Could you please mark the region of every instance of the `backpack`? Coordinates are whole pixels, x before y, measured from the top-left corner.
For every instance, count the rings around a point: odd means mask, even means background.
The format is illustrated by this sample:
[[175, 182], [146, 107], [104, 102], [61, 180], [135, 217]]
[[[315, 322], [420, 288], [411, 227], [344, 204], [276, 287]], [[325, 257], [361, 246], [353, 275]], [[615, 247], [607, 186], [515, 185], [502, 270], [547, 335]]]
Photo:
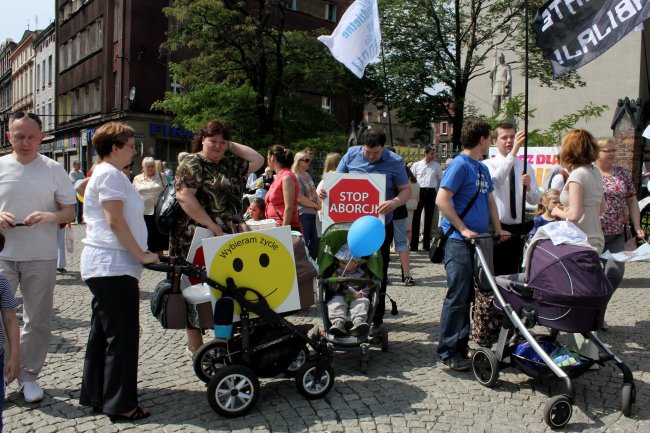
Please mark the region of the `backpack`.
[[175, 189], [173, 183], [169, 182], [165, 187], [159, 196], [156, 203], [154, 211], [154, 215], [157, 228], [163, 234], [169, 234], [171, 230], [176, 224], [183, 214], [183, 211], [175, 196]]

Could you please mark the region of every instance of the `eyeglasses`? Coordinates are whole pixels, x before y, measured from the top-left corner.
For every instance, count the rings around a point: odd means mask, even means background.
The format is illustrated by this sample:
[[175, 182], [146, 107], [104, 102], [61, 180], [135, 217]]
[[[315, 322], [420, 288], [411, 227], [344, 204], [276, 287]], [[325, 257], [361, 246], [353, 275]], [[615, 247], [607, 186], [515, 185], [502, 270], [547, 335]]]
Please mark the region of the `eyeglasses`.
[[617, 153], [617, 149], [608, 149], [606, 150], [602, 149], [599, 151], [606, 153]]
[[305, 159], [301, 159], [301, 161], [308, 163], [312, 162], [311, 161], [311, 159], [307, 159], [309, 158]]
[[9, 119], [10, 121], [11, 122], [22, 118], [26, 116], [31, 119], [35, 121], [39, 124], [39, 128], [42, 124], [41, 120], [38, 115], [34, 114], [35, 113], [21, 111], [17, 111], [13, 113], [12, 113]]

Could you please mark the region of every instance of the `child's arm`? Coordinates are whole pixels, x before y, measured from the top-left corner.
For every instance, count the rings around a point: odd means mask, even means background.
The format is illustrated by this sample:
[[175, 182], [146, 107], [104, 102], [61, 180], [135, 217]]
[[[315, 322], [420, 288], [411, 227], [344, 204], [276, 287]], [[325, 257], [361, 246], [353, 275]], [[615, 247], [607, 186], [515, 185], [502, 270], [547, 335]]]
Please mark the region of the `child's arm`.
[[4, 376], [8, 383], [10, 383], [17, 378], [19, 371], [19, 326], [15, 308], [14, 309], [4, 310], [2, 312], [3, 323], [7, 337], [10, 349], [10, 359], [5, 359]]

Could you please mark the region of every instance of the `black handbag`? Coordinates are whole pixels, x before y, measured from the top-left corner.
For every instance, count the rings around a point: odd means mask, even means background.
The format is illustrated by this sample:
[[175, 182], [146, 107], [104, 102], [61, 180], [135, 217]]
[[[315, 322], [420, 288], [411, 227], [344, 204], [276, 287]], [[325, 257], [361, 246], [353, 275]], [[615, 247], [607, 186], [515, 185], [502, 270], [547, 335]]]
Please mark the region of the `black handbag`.
[[[444, 256], [444, 248], [447, 240], [454, 230], [456, 230], [452, 223], [450, 228], [444, 234], [440, 227], [437, 228], [430, 246], [429, 253], [429, 258], [432, 263], [439, 264], [443, 262]], [[480, 187], [474, 196], [463, 211], [459, 216], [461, 220], [467, 213], [479, 195]]]
[[157, 200], [154, 211], [154, 215], [157, 228], [163, 234], [169, 234], [171, 230], [176, 224], [183, 214], [183, 211], [180, 205], [176, 199], [174, 186], [172, 182], [169, 182], [162, 191]]
[[180, 266], [175, 266], [174, 270], [168, 278], [158, 283], [150, 300], [151, 311], [164, 329], [185, 329], [187, 321], [186, 316], [186, 305], [180, 287], [181, 270]]

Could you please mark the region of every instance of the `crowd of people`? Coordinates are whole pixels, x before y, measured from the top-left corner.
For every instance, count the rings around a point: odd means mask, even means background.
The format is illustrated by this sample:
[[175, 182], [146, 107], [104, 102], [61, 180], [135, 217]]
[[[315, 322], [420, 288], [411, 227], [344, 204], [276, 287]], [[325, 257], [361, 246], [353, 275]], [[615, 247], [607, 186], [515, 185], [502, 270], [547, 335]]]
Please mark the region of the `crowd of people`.
[[[156, 263], [163, 252], [186, 258], [197, 226], [208, 229], [215, 237], [244, 231], [244, 222], [268, 219], [302, 233], [311, 258], [318, 257], [322, 205], [327, 196], [322, 180], [316, 186], [310, 169], [314, 154], [308, 149], [295, 152], [279, 144], [271, 146], [264, 156], [249, 146], [232, 141], [230, 126], [219, 120], [208, 121], [195, 136], [191, 153], [179, 153], [176, 171], [150, 157], [142, 158], [142, 172], [131, 179], [130, 172], [136, 152], [133, 127], [112, 121], [98, 128], [91, 142], [99, 158], [86, 177], [76, 160], [69, 175], [59, 164], [38, 153], [43, 134], [38, 116], [19, 112], [10, 116], [8, 136], [14, 152], [0, 158], [0, 307], [8, 342], [7, 347], [0, 331], [0, 363], [8, 383], [17, 378], [26, 402], [37, 402], [44, 397], [37, 380], [48, 349], [56, 271], [63, 269], [56, 238], [61, 226], [73, 221], [87, 224], [80, 266], [81, 276], [92, 294], [91, 324], [85, 356], [80, 403], [115, 420], [137, 420], [149, 416], [148, 410], [139, 406], [137, 393], [139, 281], [143, 264]], [[432, 232], [438, 224], [437, 211], [443, 216], [439, 228], [450, 235], [443, 255], [448, 287], [442, 310], [437, 351], [440, 361], [453, 370], [469, 369], [470, 337], [484, 345], [492, 345], [497, 337], [488, 312], [470, 317], [470, 305], [479, 303], [489, 310], [490, 301], [474, 291], [472, 248], [464, 240], [490, 232], [496, 235], [494, 274], [518, 273], [528, 233], [554, 220], [568, 220], [580, 227], [597, 253], [623, 251], [631, 220], [633, 235], [643, 239], [635, 188], [627, 171], [616, 165], [616, 144], [610, 139], [595, 140], [587, 130], [573, 130], [563, 136], [560, 157], [565, 173], [558, 173], [541, 194], [530, 167], [516, 156], [526, 137], [507, 122], [493, 128], [483, 120], [468, 119], [460, 132], [462, 152], [442, 169], [431, 146], [424, 146], [422, 159], [410, 165], [387, 147], [385, 134], [370, 128], [344, 155], [329, 153], [325, 158], [322, 179], [329, 173], [378, 173], [386, 176], [385, 199], [377, 209], [383, 215], [386, 235], [380, 250], [383, 261], [383, 277], [369, 331], [371, 339], [380, 335], [383, 322], [391, 244], [399, 257], [404, 286], [414, 285], [408, 253], [430, 247]], [[153, 210], [159, 195], [171, 182], [183, 214], [168, 235], [159, 232]], [[358, 305], [354, 333], [365, 332], [368, 297], [355, 291], [353, 298]], [[204, 343], [201, 331], [188, 325], [186, 353], [191, 356]], [[602, 266], [615, 288], [623, 278], [623, 264], [606, 260]], [[20, 339], [15, 311], [17, 287], [21, 287], [23, 310]], [[342, 250], [337, 256], [347, 272], [356, 271], [354, 258]], [[525, 222], [523, 202], [540, 207], [536, 219]], [[344, 309], [342, 296], [333, 292], [332, 317]], [[575, 335], [574, 345], [588, 351], [588, 344]], [[334, 332], [345, 333], [340, 321], [333, 320]], [[491, 144], [498, 149], [495, 157], [486, 159]]]

